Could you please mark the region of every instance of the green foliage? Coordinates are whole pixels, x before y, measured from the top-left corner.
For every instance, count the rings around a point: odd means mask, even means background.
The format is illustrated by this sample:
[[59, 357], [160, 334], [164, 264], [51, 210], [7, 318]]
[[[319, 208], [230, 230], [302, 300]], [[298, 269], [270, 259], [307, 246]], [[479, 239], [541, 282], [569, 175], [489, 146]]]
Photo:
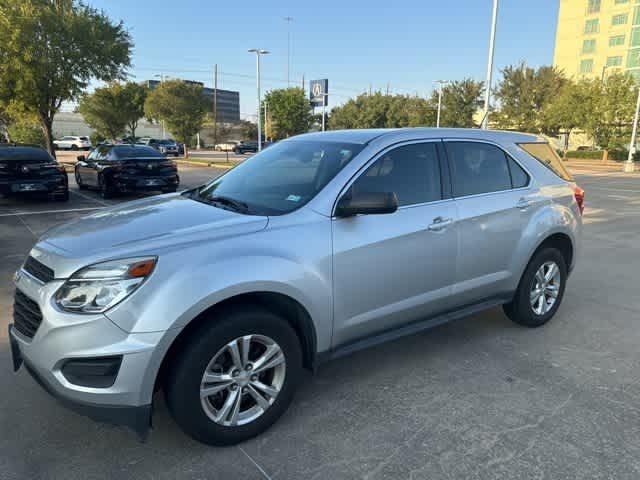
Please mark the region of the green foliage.
[[633, 78], [627, 74], [615, 73], [608, 76], [604, 82], [592, 81], [591, 86], [591, 103], [585, 118], [584, 131], [592, 137], [597, 145], [607, 150], [622, 149], [627, 147], [630, 139], [638, 89]]
[[509, 66], [502, 70], [503, 77], [496, 89], [494, 95], [500, 105], [500, 109], [493, 117], [494, 122], [501, 128], [537, 133], [545, 130], [540, 114], [561, 91], [568, 81], [564, 76], [562, 72], [551, 66], [543, 66], [536, 69], [527, 66], [523, 63], [516, 66]]
[[[462, 79], [464, 80], [450, 82], [442, 87], [442, 97], [440, 126], [445, 127], [453, 127], [470, 128], [478, 126], [474, 120], [474, 116], [482, 105], [482, 96], [484, 89], [484, 83], [475, 81], [471, 79]], [[438, 92], [437, 90], [432, 93], [431, 103], [437, 106], [438, 100]]]
[[[566, 152], [566, 158], [575, 159], [586, 159], [601, 160], [604, 154], [604, 150], [581, 150], [579, 151], [570, 151]], [[608, 151], [607, 155], [609, 160], [620, 161], [627, 161], [628, 157], [628, 150], [623, 148]], [[633, 157], [634, 161], [638, 161], [640, 158], [640, 151], [634, 154]]]
[[201, 130], [206, 118], [208, 103], [203, 94], [203, 89], [200, 85], [179, 80], [167, 80], [148, 93], [144, 108], [146, 117], [156, 120], [165, 121], [166, 127], [175, 136], [177, 140], [188, 145], [194, 136]]
[[581, 80], [577, 83], [571, 82], [567, 82], [562, 86], [557, 95], [548, 102], [539, 113], [539, 120], [540, 130], [547, 135], [569, 134], [575, 129], [584, 127], [588, 113], [593, 108], [593, 104], [597, 97], [593, 95], [598, 92], [594, 89], [594, 81], [588, 80]]
[[565, 155], [567, 158], [584, 159], [594, 159], [601, 160], [603, 156], [603, 150], [578, 150], [576, 151], [567, 151]]
[[240, 120], [240, 126], [242, 134], [245, 139], [250, 139], [252, 140], [257, 138], [257, 124], [253, 122], [246, 120]]
[[270, 90], [265, 96], [262, 107], [262, 112], [264, 112], [264, 105], [267, 104], [268, 124], [269, 128], [268, 135], [276, 140], [307, 132], [311, 125], [311, 109], [310, 104], [304, 93], [304, 89], [297, 87], [292, 87], [288, 88]]
[[329, 117], [329, 128], [334, 129], [369, 128], [390, 128], [424, 126], [434, 125], [436, 116], [435, 107], [427, 100], [416, 96], [400, 95], [385, 95], [380, 92], [372, 94], [362, 94], [340, 106], [333, 108]]
[[13, 121], [7, 128], [8, 139], [13, 142], [39, 145], [45, 147], [46, 141], [42, 128], [34, 118], [24, 116]]
[[12, 101], [25, 113], [36, 115], [43, 128], [49, 151], [53, 154], [52, 122], [63, 101], [76, 100], [92, 79], [111, 81], [123, 77], [125, 68], [130, 65], [131, 39], [122, 23], [112, 23], [104, 13], [75, 0], [0, 0], [0, 101]]
[[133, 82], [123, 83], [113, 83], [105, 87], [98, 88], [91, 94], [84, 95], [81, 99], [78, 110], [86, 121], [100, 136], [114, 140], [126, 130], [130, 136], [135, 137], [135, 132], [139, 119], [144, 116], [144, 104], [147, 93], [147, 87]]

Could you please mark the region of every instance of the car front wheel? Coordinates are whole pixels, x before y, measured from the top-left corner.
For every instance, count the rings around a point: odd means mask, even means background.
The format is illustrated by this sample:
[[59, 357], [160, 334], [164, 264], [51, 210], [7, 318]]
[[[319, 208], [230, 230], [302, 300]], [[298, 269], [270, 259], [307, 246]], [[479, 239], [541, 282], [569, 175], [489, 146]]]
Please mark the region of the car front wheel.
[[529, 263], [522, 276], [516, 293], [512, 301], [503, 307], [506, 315], [514, 322], [527, 327], [539, 327], [548, 322], [556, 313], [563, 298], [567, 277], [567, 267], [566, 262], [561, 252], [554, 248], [544, 248], [535, 254]]
[[165, 394], [170, 412], [181, 428], [193, 438], [210, 445], [232, 445], [256, 436], [274, 423], [285, 411], [291, 402], [302, 371], [302, 355], [299, 341], [295, 332], [286, 320], [268, 311], [256, 307], [241, 306], [219, 312], [193, 331], [174, 360], [165, 385]]

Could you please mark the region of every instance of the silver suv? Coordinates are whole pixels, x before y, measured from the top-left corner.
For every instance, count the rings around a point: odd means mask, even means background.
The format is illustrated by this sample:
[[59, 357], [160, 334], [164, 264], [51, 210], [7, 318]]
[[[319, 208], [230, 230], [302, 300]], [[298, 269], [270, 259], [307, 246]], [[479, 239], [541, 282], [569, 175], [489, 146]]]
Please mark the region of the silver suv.
[[23, 366], [50, 392], [71, 407], [98, 420], [127, 425], [144, 437], [149, 431], [154, 393], [163, 389], [170, 412], [185, 432], [203, 442], [216, 445], [233, 444], [256, 435], [274, 423], [290, 404], [304, 368], [314, 370], [321, 362], [497, 305], [503, 305], [506, 315], [519, 324], [532, 328], [545, 324], [558, 310], [579, 246], [584, 196], [549, 145], [536, 136], [498, 131], [431, 129], [337, 131], [303, 135], [277, 143], [206, 185], [184, 192], [139, 200], [106, 209], [50, 230], [37, 243], [16, 276], [14, 322], [9, 328], [15, 370]]

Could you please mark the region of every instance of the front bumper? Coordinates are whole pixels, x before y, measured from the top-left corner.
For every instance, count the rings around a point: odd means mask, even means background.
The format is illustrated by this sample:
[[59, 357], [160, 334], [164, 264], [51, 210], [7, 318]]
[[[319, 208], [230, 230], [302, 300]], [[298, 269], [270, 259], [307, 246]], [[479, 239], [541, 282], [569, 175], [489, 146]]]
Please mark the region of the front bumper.
[[[9, 334], [15, 370], [23, 361], [27, 371], [50, 393], [65, 405], [76, 411], [99, 421], [130, 427], [144, 438], [149, 430], [154, 381], [157, 370], [156, 348], [163, 338], [163, 332], [131, 334], [124, 331], [103, 315], [79, 315], [58, 311], [51, 299], [63, 281], [56, 280], [43, 284], [22, 269], [16, 279], [16, 288], [38, 304], [42, 314], [42, 321], [33, 337], [29, 338], [10, 326]], [[71, 383], [63, 374], [63, 366], [71, 359], [96, 359], [121, 355], [122, 361], [115, 380], [111, 386], [104, 388], [88, 387]]]
[[67, 189], [67, 184], [66, 177], [59, 175], [52, 176], [29, 178], [12, 177], [6, 178], [0, 178], [0, 193], [5, 195], [29, 193], [64, 193]]

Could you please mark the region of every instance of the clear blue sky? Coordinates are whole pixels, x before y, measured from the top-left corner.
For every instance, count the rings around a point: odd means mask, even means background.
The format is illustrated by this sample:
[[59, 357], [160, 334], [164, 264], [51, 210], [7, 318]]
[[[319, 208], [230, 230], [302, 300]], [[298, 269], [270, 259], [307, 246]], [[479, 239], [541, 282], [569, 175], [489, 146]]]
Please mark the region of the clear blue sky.
[[[104, 10], [112, 19], [124, 21], [134, 40], [132, 79], [143, 80], [159, 74], [202, 81], [209, 87], [212, 83], [214, 63], [219, 64], [219, 87], [240, 91], [242, 116], [255, 112], [255, 56], [247, 53], [247, 48], [260, 47], [272, 51], [263, 61], [263, 90], [286, 86], [287, 31], [284, 16], [292, 16], [292, 77], [299, 86], [302, 79], [329, 78], [329, 106], [341, 103], [372, 85], [374, 89], [385, 89], [389, 82], [391, 92], [426, 95], [431, 91], [435, 80], [470, 78], [484, 80], [486, 67], [491, 15], [491, 0], [397, 0], [381, 2], [356, 0], [277, 1], [127, 0], [86, 0], [90, 5]], [[551, 64], [559, 0], [500, 0], [494, 76], [501, 67], [524, 60], [532, 66]]]

